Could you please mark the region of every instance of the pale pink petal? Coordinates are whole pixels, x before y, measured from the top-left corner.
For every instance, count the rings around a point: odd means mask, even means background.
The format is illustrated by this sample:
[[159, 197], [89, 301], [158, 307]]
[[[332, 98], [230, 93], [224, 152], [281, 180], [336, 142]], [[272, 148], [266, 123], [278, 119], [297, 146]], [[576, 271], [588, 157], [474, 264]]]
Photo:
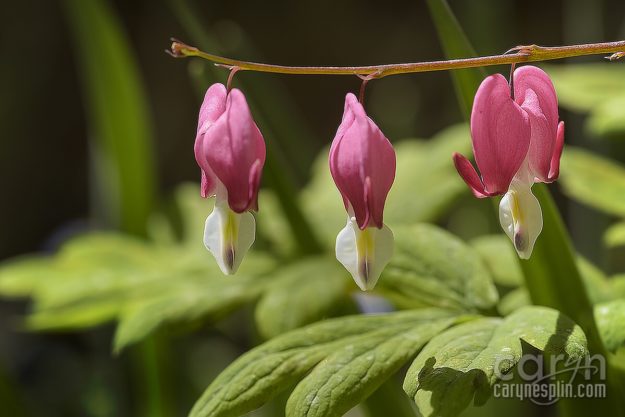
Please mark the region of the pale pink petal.
[[514, 82], [515, 100], [520, 106], [526, 99], [527, 90], [532, 90], [538, 98], [540, 107], [547, 120], [555, 138], [556, 131], [559, 118], [558, 111], [558, 103], [555, 89], [548, 75], [541, 69], [535, 66], [527, 65], [516, 69], [514, 73]]
[[209, 177], [203, 169], [201, 169], [201, 197], [206, 198], [210, 196], [215, 192], [216, 186], [214, 179], [212, 175]]
[[204, 131], [224, 113], [226, 105], [227, 89], [222, 83], [215, 83], [209, 87], [205, 94], [205, 96], [199, 112], [198, 125], [197, 132]]
[[260, 159], [257, 159], [251, 167], [249, 173], [249, 199], [250, 203], [249, 205], [250, 209], [257, 211], [258, 209], [258, 190], [260, 185], [260, 181], [261, 177], [263, 164]]
[[533, 90], [529, 89], [525, 93], [525, 100], [521, 106], [527, 113], [530, 119], [531, 131], [531, 137], [528, 158], [530, 168], [537, 181], [545, 182], [548, 178], [555, 140], [555, 135], [552, 134], [549, 124], [540, 106], [538, 97]]
[[551, 160], [550, 169], [547, 182], [552, 182], [558, 179], [559, 175], [560, 161], [564, 143], [564, 135], [565, 127], [564, 122], [559, 122], [558, 127], [556, 139]]
[[329, 161], [331, 173], [347, 207], [351, 207], [357, 220], [359, 227], [363, 229], [370, 225], [380, 228], [383, 226], [383, 211], [386, 198], [394, 179], [396, 164], [395, 153], [390, 143], [377, 126], [366, 114], [363, 107], [351, 93], [346, 96], [345, 111], [341, 125], [338, 130], [331, 148]]
[[258, 191], [259, 174], [254, 172], [258, 169], [258, 164], [262, 167], [265, 161], [265, 145], [262, 135], [253, 120], [248, 106], [244, 96], [238, 89], [233, 89], [227, 96], [225, 112], [220, 116], [206, 132], [203, 147], [203, 152], [210, 167], [217, 178], [226, 188], [228, 195], [228, 202], [231, 209], [238, 213], [248, 210], [255, 205]]
[[530, 114], [532, 126], [532, 143], [530, 147], [530, 165], [538, 181], [549, 182], [549, 177], [554, 151], [557, 145], [558, 125], [559, 116], [558, 111], [558, 103], [555, 89], [548, 75], [538, 67], [528, 65], [518, 68], [514, 73], [514, 80], [515, 100]]
[[480, 86], [476, 94], [471, 115], [471, 131], [473, 147], [476, 162], [481, 174], [487, 196], [506, 192], [512, 179], [520, 167], [527, 154], [530, 143], [530, 125], [528, 115], [511, 98], [508, 84], [505, 78], [499, 74], [495, 74], [486, 78]]
[[[334, 172], [335, 168], [332, 162], [335, 158], [333, 156], [340, 142], [338, 139], [342, 138], [345, 132], [353, 123], [355, 118], [354, 114], [352, 110], [352, 105], [358, 102], [356, 98], [352, 93], [348, 93], [345, 100], [344, 107], [344, 111], [341, 122], [338, 128], [333, 141], [330, 148], [329, 155], [330, 166], [330, 170], [334, 178], [335, 173]], [[348, 207], [348, 202], [344, 197], [344, 203], [347, 210]]]
[[216, 190], [216, 179], [203, 152], [204, 134], [210, 127], [225, 111], [227, 94], [226, 87], [222, 84], [217, 83], [212, 85], [207, 91], [199, 112], [197, 132], [194, 147], [194, 152], [196, 160], [201, 169], [201, 196], [204, 198], [214, 195]]
[[471, 190], [475, 197], [479, 198], [483, 198], [491, 196], [484, 188], [482, 181], [470, 161], [462, 155], [454, 152], [453, 157], [454, 164], [459, 174]]

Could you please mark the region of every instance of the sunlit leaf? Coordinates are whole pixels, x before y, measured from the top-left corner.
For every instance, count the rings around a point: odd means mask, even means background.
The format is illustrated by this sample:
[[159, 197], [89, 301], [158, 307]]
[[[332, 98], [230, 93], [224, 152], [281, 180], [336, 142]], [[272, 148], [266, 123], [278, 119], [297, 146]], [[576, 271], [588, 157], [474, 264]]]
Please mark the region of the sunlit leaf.
[[[408, 360], [430, 336], [456, 321], [453, 313], [436, 309], [421, 309], [423, 310], [377, 315], [349, 316], [317, 323], [279, 336], [248, 352], [235, 361], [214, 380], [195, 405], [191, 413], [192, 417], [212, 417], [239, 416], [258, 407], [272, 397], [285, 390], [309, 374], [302, 383], [302, 388], [296, 388], [289, 406], [290, 416], [310, 415], [339, 416], [345, 408], [363, 398]], [[351, 394], [326, 404], [335, 408], [321, 410], [313, 407], [315, 394], [307, 399], [306, 387], [323, 390], [323, 381], [319, 379], [335, 371], [347, 375], [361, 373], [365, 369], [370, 369], [371, 378], [357, 381], [351, 379], [340, 388]], [[384, 343], [393, 339], [396, 345]], [[359, 361], [356, 352], [361, 352]], [[304, 414], [308, 410], [315, 414]], [[412, 338], [414, 343], [406, 343]], [[325, 396], [324, 391], [316, 391]]]
[[613, 299], [615, 295], [612, 288], [611, 283], [606, 276], [600, 269], [585, 258], [580, 255], [578, 255], [576, 259], [577, 266], [583, 279], [588, 296], [592, 304], [594, 304]]
[[59, 278], [57, 273], [51, 267], [53, 260], [51, 257], [37, 256], [24, 257], [5, 262], [0, 269], [0, 293], [6, 297], [26, 297], [32, 295], [35, 290], [42, 281], [47, 280], [55, 280]]
[[472, 240], [470, 243], [480, 255], [491, 273], [495, 283], [504, 286], [515, 287], [523, 284], [523, 276], [518, 264], [518, 256], [508, 238], [502, 234], [498, 235], [492, 235], [482, 236]]
[[199, 319], [216, 319], [238, 307], [257, 298], [269, 280], [264, 275], [275, 266], [273, 260], [257, 253], [249, 254], [236, 277], [225, 277], [206, 251], [191, 250], [185, 245], [167, 246], [155, 245], [122, 235], [109, 233], [92, 233], [69, 240], [54, 257], [27, 259], [11, 263], [0, 269], [0, 292], [6, 296], [32, 296], [34, 303], [34, 312], [26, 318], [26, 325], [33, 330], [77, 329], [94, 326], [116, 319], [121, 320], [115, 342], [117, 350], [137, 341], [163, 325], [175, 322], [192, 322]]
[[586, 346], [586, 338], [582, 330], [569, 319], [556, 311], [542, 307], [524, 307], [504, 319], [494, 318], [484, 318], [455, 326], [434, 337], [419, 354], [408, 371], [404, 384], [404, 388], [408, 395], [414, 399], [422, 415], [446, 417], [456, 416], [473, 401], [478, 405], [484, 403], [490, 394], [492, 385], [499, 380], [495, 371], [495, 365], [502, 374], [510, 372], [522, 354], [522, 341], [542, 351], [557, 354], [564, 354], [573, 359], [582, 359], [588, 352]]
[[599, 304], [595, 306], [595, 318], [603, 341], [607, 349], [613, 352], [625, 345], [625, 297], [614, 301]]
[[285, 217], [277, 195], [271, 189], [261, 189], [259, 195], [259, 206], [261, 211], [256, 218], [258, 234], [269, 243], [271, 251], [282, 256], [288, 257], [296, 253], [297, 245], [288, 221]]
[[[524, 283], [513, 278], [522, 274], [518, 258], [508, 238], [503, 234], [478, 237], [472, 243], [489, 267], [496, 283], [509, 287], [516, 287]], [[576, 255], [576, 265], [579, 270], [589, 297], [592, 303], [596, 303], [613, 299], [614, 293], [610, 282], [602, 271], [582, 256]], [[524, 305], [519, 303], [523, 298], [519, 296], [518, 298], [502, 300], [498, 308], [503, 315], [502, 308], [507, 312], [512, 311], [510, 307]]]
[[277, 272], [273, 274], [273, 282], [267, 287], [256, 308], [255, 317], [259, 332], [267, 339], [325, 317], [332, 313], [339, 305], [344, 303], [348, 294], [348, 290], [355, 286], [350, 276], [335, 259], [327, 257], [315, 257], [299, 261], [291, 265], [283, 267]]
[[494, 307], [499, 298], [490, 273], [477, 252], [468, 245], [448, 232], [432, 225], [419, 224], [410, 226], [399, 227], [395, 232], [395, 252], [391, 261], [384, 271], [377, 288], [382, 293], [402, 307], [434, 306], [467, 310], [486, 310]]
[[445, 213], [462, 194], [466, 192], [466, 186], [457, 173], [453, 165], [451, 156], [453, 152], [468, 153], [471, 148], [470, 134], [467, 125], [462, 124], [450, 127], [441, 131], [428, 141], [405, 140], [396, 145], [397, 159], [397, 170], [395, 182], [388, 196], [384, 214], [384, 221], [391, 227], [420, 222], [430, 222], [436, 220]]
[[625, 274], [617, 274], [619, 275], [612, 276], [610, 280], [611, 284], [612, 287], [615, 294], [615, 298], [625, 298]]
[[577, 111], [590, 113], [587, 123], [588, 128], [593, 132], [599, 135], [621, 134], [625, 132], [625, 79], [622, 65], [603, 63], [592, 63], [557, 66], [548, 66], [547, 70], [554, 83], [558, 93], [559, 103], [563, 106]]
[[625, 218], [625, 167], [616, 162], [582, 149], [568, 146], [564, 152], [561, 164], [560, 179], [564, 192], [570, 197], [598, 210]]
[[170, 282], [159, 282], [155, 284], [160, 286], [152, 295], [137, 297], [124, 304], [119, 317], [120, 321], [115, 335], [114, 350], [118, 352], [127, 346], [141, 340], [158, 328], [162, 326], [178, 323], [192, 322], [202, 319], [206, 321], [214, 321], [257, 298], [267, 284], [268, 279], [262, 276], [267, 270], [267, 263], [250, 255], [235, 277], [227, 277], [220, 275], [216, 267], [190, 274], [176, 281], [172, 272]]
[[[246, 353], [230, 365], [211, 383], [191, 412], [191, 417], [210, 417], [240, 416], [260, 406], [271, 398], [297, 384], [287, 403], [286, 414], [291, 417], [338, 417], [362, 401], [412, 357], [417, 356], [406, 377], [405, 390], [414, 398], [424, 415], [454, 415], [466, 407], [477, 389], [486, 394], [496, 379], [493, 374], [494, 362], [504, 354], [510, 356], [508, 368], [513, 367], [521, 354], [521, 340], [545, 352], [564, 353], [575, 359], [587, 354], [586, 340], [580, 328], [558, 312], [544, 307], [526, 307], [505, 319], [456, 316], [452, 312], [439, 309], [424, 309], [379, 315], [348, 316], [317, 323], [281, 335]], [[431, 372], [435, 365], [438, 372]]]
[[200, 251], [205, 251], [203, 243], [204, 226], [207, 216], [212, 212], [214, 205], [214, 198], [203, 199], [200, 195], [200, 183], [187, 183], [178, 186], [174, 192], [174, 198], [175, 204], [178, 210], [182, 227], [182, 243], [193, 250]]
[[606, 231], [603, 237], [605, 243], [607, 247], [614, 247], [621, 246], [625, 245], [625, 222], [620, 222], [609, 227]]
[[296, 417], [340, 417], [367, 397], [411, 358], [434, 336], [453, 323], [454, 319], [436, 319], [416, 324], [406, 329], [398, 328], [391, 332], [384, 330], [373, 332], [369, 337], [338, 348], [311, 371], [297, 386], [289, 398], [286, 408], [286, 415]]
[[520, 287], [509, 292], [502, 297], [500, 302], [497, 307], [498, 312], [503, 316], [506, 316], [518, 309], [525, 306], [531, 305], [531, 301], [528, 293], [526, 288]]

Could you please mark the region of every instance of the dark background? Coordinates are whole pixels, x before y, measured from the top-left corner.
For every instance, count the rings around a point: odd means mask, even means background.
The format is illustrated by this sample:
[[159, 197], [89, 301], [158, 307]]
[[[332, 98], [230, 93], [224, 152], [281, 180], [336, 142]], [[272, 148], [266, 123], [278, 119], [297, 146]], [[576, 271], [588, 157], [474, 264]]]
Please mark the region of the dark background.
[[[57, 1], [2, 1], [0, 12], [0, 259], [35, 251], [52, 250], [63, 235], [89, 226], [90, 203], [87, 123], [72, 41], [61, 6]], [[217, 37], [228, 56], [289, 65], [357, 65], [434, 60], [444, 58], [424, 0], [387, 2], [320, 0], [316, 1], [190, 1], [199, 20]], [[10, 316], [28, 309], [24, 302], [0, 302], [0, 372], [6, 372], [10, 386], [4, 386], [34, 415], [131, 415], [133, 391], [141, 389], [128, 358], [110, 358], [110, 328], [84, 334], [39, 335], [10, 333]], [[123, 26], [138, 60], [155, 127], [158, 195], [167, 196], [180, 181], [200, 179], [192, 151], [200, 100], [189, 78], [190, 60], [174, 60], [163, 52], [172, 36], [193, 42], [167, 1], [117, 1], [110, 2]], [[622, 0], [568, 1], [523, 0], [450, 0], [450, 4], [480, 55], [499, 54], [518, 44], [556, 45], [625, 39], [625, 5]], [[428, 137], [445, 126], [462, 120], [448, 73], [442, 72], [391, 77], [370, 83], [367, 93], [368, 111], [389, 138]], [[341, 117], [344, 93], [358, 89], [359, 79], [347, 76], [288, 76], [242, 73], [236, 77], [252, 85], [270, 78], [282, 83], [295, 100], [312, 131], [313, 150], [328, 145]], [[181, 393], [189, 402], [180, 406], [183, 411], [197, 397], [195, 392]], [[568, 128], [582, 122], [563, 112]], [[170, 364], [174, 370], [186, 366], [184, 360]], [[242, 51], [241, 44], [253, 44], [253, 51]], [[178, 348], [186, 355], [190, 354], [185, 346]], [[112, 393], [103, 387], [117, 386]]]

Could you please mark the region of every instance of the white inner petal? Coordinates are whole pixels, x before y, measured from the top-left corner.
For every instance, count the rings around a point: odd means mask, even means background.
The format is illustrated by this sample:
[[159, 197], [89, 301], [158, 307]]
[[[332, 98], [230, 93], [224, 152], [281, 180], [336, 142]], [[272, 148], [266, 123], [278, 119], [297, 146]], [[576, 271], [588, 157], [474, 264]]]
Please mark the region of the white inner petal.
[[358, 286], [364, 291], [372, 289], [376, 284], [384, 268], [391, 259], [393, 252], [394, 239], [391, 231], [385, 224], [381, 230], [371, 226], [361, 231], [354, 217], [348, 217], [346, 227], [339, 232], [336, 241], [336, 257], [350, 273]]
[[230, 275], [236, 273], [241, 263], [243, 258], [255, 240], [255, 220], [253, 216], [250, 212], [245, 212], [240, 214], [231, 210], [225, 201], [218, 196], [213, 212], [208, 216], [205, 223], [204, 240], [204, 244], [208, 250], [215, 258], [220, 268], [224, 274]]
[[542, 230], [543, 224], [541, 208], [538, 201], [531, 191], [532, 182], [526, 181], [520, 181], [515, 177], [511, 184], [509, 189], [502, 199], [499, 206], [499, 217], [501, 226], [513, 243], [520, 258], [527, 259], [530, 257], [536, 240]]

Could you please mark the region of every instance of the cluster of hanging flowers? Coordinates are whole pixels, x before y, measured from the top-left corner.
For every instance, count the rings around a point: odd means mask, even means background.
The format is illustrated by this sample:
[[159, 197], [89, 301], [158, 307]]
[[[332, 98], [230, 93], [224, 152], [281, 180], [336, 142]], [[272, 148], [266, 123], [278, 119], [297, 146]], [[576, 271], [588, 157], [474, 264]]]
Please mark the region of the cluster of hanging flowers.
[[[475, 196], [480, 198], [504, 195], [500, 203], [500, 224], [512, 241], [520, 257], [528, 259], [542, 227], [542, 216], [539, 203], [530, 190], [535, 182], [551, 182], [557, 179], [563, 142], [564, 125], [559, 120], [555, 90], [547, 74], [532, 65], [516, 69], [510, 84], [499, 74], [487, 77], [480, 86], [475, 97], [471, 118], [471, 135], [476, 163], [481, 173], [480, 178], [468, 159], [458, 154], [452, 155], [456, 168]], [[258, 209], [257, 198], [266, 151], [263, 136], [254, 121], [243, 93], [237, 89], [228, 90], [223, 84], [214, 84], [207, 90], [200, 112], [194, 151], [197, 162], [201, 169], [201, 197], [216, 197], [214, 209], [205, 222], [204, 243], [224, 274], [235, 274], [255, 238], [255, 220], [251, 212]], [[384, 204], [395, 177], [396, 157], [393, 147], [353, 94], [347, 93], [345, 100], [344, 113], [330, 149], [329, 168], [344, 203], [347, 215], [346, 227], [338, 233], [335, 250], [337, 259], [349, 272], [362, 291], [373, 288], [393, 253], [393, 234], [383, 221]]]

